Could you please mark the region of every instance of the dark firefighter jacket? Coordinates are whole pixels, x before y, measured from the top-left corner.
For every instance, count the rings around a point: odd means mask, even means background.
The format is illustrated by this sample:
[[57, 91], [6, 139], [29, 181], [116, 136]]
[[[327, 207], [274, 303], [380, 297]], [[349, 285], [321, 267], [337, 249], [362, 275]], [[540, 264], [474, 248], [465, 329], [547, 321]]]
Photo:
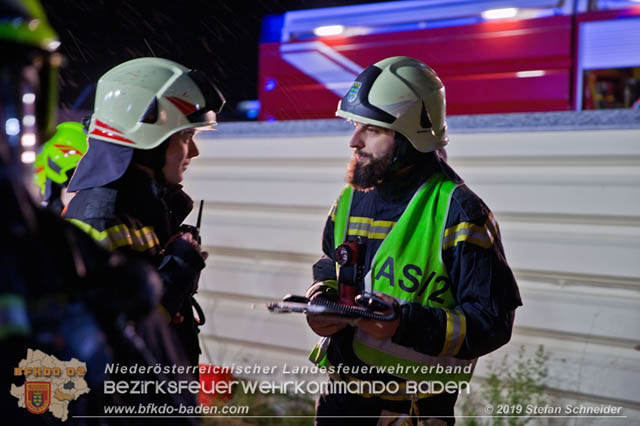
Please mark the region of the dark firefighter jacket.
[[167, 320], [174, 319], [173, 327], [179, 337], [188, 356], [190, 365], [197, 365], [200, 351], [198, 340], [198, 326], [193, 314], [191, 295], [196, 292], [198, 275], [204, 264], [199, 254], [186, 241], [178, 240], [165, 251], [169, 237], [179, 232], [181, 223], [193, 208], [193, 202], [177, 185], [173, 188], [167, 188], [159, 185], [144, 172], [132, 165], [120, 179], [104, 186], [79, 190], [69, 204], [63, 217], [88, 233], [104, 247], [120, 252], [129, 257], [142, 258], [157, 267], [164, 284], [164, 293], [161, 303], [167, 314]]
[[[516, 282], [505, 257], [497, 224], [490, 210], [478, 196], [471, 191], [444, 161], [433, 155], [410, 171], [407, 175], [397, 176], [366, 192], [354, 191], [350, 215], [372, 219], [372, 230], [378, 221], [396, 222], [421, 184], [438, 169], [460, 185], [453, 192], [445, 227], [449, 234], [457, 238], [447, 238], [448, 243], [442, 247], [442, 258], [448, 272], [458, 309], [466, 316], [467, 328], [463, 343], [453, 356], [465, 359], [472, 359], [490, 352], [508, 342], [511, 334], [515, 308], [522, 305]], [[406, 346], [428, 355], [437, 356], [445, 346], [447, 317], [444, 309], [427, 307], [415, 303], [407, 303], [402, 306], [400, 325], [392, 339], [394, 343]], [[308, 290], [306, 296], [311, 297], [320, 292], [333, 293], [322, 282], [336, 280], [334, 232], [335, 203], [325, 224], [323, 236], [323, 256], [313, 265], [314, 283]], [[327, 353], [331, 365], [363, 365], [352, 350], [353, 327], [348, 326], [332, 336]], [[372, 259], [390, 228], [382, 233], [379, 229], [361, 238], [365, 248], [363, 277], [369, 270]], [[356, 235], [348, 235], [347, 240], [356, 240]], [[463, 231], [471, 227], [474, 232]]]
[[[176, 336], [170, 329], [162, 313], [155, 309], [161, 288], [160, 279], [148, 262], [127, 258], [99, 247], [87, 234], [47, 210], [38, 208], [25, 196], [19, 197], [0, 175], [0, 197], [3, 207], [0, 212], [0, 227], [3, 237], [0, 241], [0, 325], [0, 358], [2, 382], [6, 384], [6, 390], [0, 397], [0, 408], [7, 424], [51, 425], [60, 424], [60, 420], [49, 414], [37, 416], [20, 407], [8, 388], [24, 386], [25, 377], [14, 376], [14, 370], [31, 350], [40, 350], [61, 360], [77, 359], [86, 364], [85, 380], [91, 391], [68, 406], [69, 417], [98, 415], [107, 406], [126, 405], [135, 406], [151, 404], [194, 405], [194, 396], [186, 393], [172, 395], [155, 393], [105, 393], [104, 381], [157, 380], [195, 380], [191, 374], [150, 375], [106, 373], [107, 365], [169, 365], [186, 363], [186, 357]], [[71, 424], [129, 425], [139, 424], [139, 419], [103, 418], [76, 422], [72, 419]], [[176, 424], [187, 425], [195, 423], [187, 418], [176, 420]], [[131, 333], [129, 320], [133, 321], [135, 333]]]

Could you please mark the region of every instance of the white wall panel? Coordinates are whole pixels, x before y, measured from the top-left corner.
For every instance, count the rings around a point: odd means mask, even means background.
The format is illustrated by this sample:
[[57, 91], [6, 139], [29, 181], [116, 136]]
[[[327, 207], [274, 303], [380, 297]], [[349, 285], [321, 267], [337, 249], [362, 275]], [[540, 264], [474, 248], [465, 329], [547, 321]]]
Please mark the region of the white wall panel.
[[[568, 131], [479, 133], [453, 133], [448, 151], [451, 164], [492, 209], [499, 220], [507, 257], [517, 276], [525, 306], [518, 309], [512, 342], [491, 356], [501, 357], [503, 353], [515, 354], [521, 343], [532, 349], [543, 343], [550, 353], [550, 392], [559, 397], [577, 398], [585, 402], [613, 401], [622, 404], [636, 422], [640, 409], [640, 351], [632, 349], [640, 342], [640, 145], [640, 130]], [[348, 134], [227, 137], [222, 132], [201, 143], [201, 158], [195, 159], [187, 175], [186, 190], [195, 198], [207, 201], [202, 224], [203, 243], [212, 252], [200, 283], [200, 299], [209, 319], [201, 335], [213, 362], [306, 365], [306, 355], [317, 339], [306, 326], [303, 316], [269, 314], [263, 305], [288, 293], [302, 294], [311, 280], [311, 264], [321, 253], [321, 232], [330, 206], [344, 184], [344, 168], [349, 159]], [[486, 374], [486, 359], [479, 360], [477, 378]]]

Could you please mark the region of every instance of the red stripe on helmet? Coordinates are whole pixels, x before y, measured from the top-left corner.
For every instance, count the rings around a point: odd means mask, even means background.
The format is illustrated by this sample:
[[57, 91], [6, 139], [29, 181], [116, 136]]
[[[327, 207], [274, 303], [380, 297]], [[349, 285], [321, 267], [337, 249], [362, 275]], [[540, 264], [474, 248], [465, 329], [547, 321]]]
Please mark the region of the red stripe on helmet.
[[112, 131], [122, 134], [122, 131], [119, 130], [104, 123], [99, 120], [96, 119], [95, 123], [99, 126]]
[[110, 139], [116, 140], [132, 144], [135, 144], [135, 142], [131, 140], [118, 135], [114, 135], [110, 133], [105, 132], [97, 128], [93, 128], [95, 129], [89, 134], [94, 134], [100, 136]]
[[167, 97], [167, 99], [177, 107], [184, 115], [188, 115], [196, 111], [196, 109], [197, 109], [195, 105], [175, 96]]
[[82, 156], [84, 153], [74, 147], [69, 145], [59, 144], [54, 144], [54, 148], [55, 147], [59, 149], [65, 154], [69, 153], [71, 151], [76, 151], [77, 154]]

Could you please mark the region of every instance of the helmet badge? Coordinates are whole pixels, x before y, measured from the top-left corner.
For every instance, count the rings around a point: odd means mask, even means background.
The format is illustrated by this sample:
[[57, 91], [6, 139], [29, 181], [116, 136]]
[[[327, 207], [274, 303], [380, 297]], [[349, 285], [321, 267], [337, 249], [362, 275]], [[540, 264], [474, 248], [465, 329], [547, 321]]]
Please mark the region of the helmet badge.
[[353, 102], [356, 98], [362, 84], [362, 83], [357, 81], [355, 82], [354, 82], [349, 90], [347, 99], [349, 102]]

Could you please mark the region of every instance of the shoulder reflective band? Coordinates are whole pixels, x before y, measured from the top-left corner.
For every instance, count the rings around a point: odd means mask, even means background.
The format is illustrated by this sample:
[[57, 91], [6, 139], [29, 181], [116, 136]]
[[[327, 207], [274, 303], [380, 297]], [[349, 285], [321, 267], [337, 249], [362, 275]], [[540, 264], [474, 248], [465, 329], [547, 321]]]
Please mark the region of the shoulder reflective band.
[[87, 233], [105, 248], [111, 251], [124, 246], [129, 246], [136, 251], [144, 251], [160, 245], [159, 240], [152, 226], [144, 227], [140, 229], [130, 228], [123, 224], [113, 226], [102, 231], [99, 231], [88, 224], [77, 219], [66, 219]]
[[462, 222], [445, 230], [442, 245], [443, 250], [453, 247], [462, 242], [467, 242], [472, 243], [486, 249], [490, 248], [498, 234], [498, 228], [493, 213], [489, 213], [488, 217], [484, 224], [480, 226], [469, 222]]

